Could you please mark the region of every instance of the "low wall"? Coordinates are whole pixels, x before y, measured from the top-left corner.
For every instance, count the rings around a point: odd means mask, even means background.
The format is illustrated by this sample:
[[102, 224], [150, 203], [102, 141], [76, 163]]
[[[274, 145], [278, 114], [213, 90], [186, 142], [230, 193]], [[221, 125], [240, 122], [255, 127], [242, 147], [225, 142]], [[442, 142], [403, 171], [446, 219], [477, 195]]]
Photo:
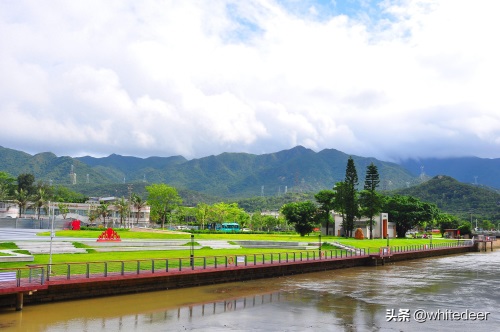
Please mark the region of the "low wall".
[[[47, 217], [39, 219], [33, 218], [0, 218], [0, 228], [28, 229], [34, 229], [51, 230], [51, 223]], [[65, 219], [67, 220], [59, 219], [54, 220], [54, 229], [58, 230], [67, 229], [70, 227], [71, 219]]]

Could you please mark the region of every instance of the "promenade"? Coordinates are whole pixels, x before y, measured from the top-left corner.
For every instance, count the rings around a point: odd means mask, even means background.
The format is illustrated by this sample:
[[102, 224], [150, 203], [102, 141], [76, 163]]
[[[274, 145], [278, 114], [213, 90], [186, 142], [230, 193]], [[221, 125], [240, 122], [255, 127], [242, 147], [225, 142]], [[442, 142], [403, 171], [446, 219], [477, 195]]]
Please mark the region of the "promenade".
[[372, 252], [363, 249], [359, 250], [340, 249], [328, 250], [305, 250], [296, 252], [243, 255], [232, 255], [167, 259], [156, 259], [121, 261], [71, 263], [31, 266], [15, 269], [0, 269], [0, 307], [13, 307], [17, 310], [22, 310], [23, 305], [84, 298], [188, 287], [217, 283], [275, 277], [279, 276], [360, 266], [371, 266], [405, 260], [463, 253], [478, 250], [471, 242], [457, 242], [429, 245], [395, 246]]

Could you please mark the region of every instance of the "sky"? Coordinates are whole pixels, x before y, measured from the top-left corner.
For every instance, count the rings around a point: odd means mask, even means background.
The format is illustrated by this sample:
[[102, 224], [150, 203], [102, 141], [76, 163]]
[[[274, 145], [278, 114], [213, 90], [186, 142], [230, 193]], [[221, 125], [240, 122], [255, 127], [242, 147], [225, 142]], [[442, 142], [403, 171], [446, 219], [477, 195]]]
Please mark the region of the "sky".
[[499, 2], [489, 0], [407, 0], [176, 0], [50, 0], [46, 1], [0, 0], [0, 146], [29, 153], [52, 152], [59, 156], [86, 156], [103, 157], [112, 154], [141, 157], [181, 155], [189, 159], [230, 152], [259, 154], [272, 153], [301, 145], [313, 150], [336, 149], [348, 154], [390, 161], [436, 157], [478, 156], [484, 158], [500, 158], [500, 100], [497, 96], [500, 85]]

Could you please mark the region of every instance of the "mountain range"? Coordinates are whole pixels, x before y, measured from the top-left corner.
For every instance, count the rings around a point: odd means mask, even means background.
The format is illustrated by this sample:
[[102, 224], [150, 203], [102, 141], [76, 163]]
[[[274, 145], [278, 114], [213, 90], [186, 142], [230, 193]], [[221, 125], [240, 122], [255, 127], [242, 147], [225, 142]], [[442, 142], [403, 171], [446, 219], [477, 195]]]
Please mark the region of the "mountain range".
[[[344, 179], [346, 166], [349, 155], [334, 149], [327, 149], [317, 152], [300, 146], [290, 149], [268, 154], [228, 153], [189, 160], [181, 156], [140, 158], [113, 154], [107, 157], [99, 158], [87, 156], [74, 158], [66, 156], [59, 157], [49, 152], [32, 155], [21, 151], [0, 147], [0, 171], [4, 171], [14, 176], [24, 173], [32, 173], [38, 181], [45, 181], [55, 185], [76, 186], [108, 185], [130, 183], [166, 183], [177, 188], [224, 198], [240, 198], [260, 196], [273, 196], [290, 192], [316, 192], [322, 189], [331, 189], [336, 183]], [[372, 162], [377, 166], [380, 176], [380, 190], [390, 190], [406, 188], [419, 184], [435, 175], [448, 175], [460, 181], [469, 183], [473, 182], [498, 189], [500, 188], [500, 159], [462, 158], [409, 160], [398, 163], [382, 161], [368, 157], [352, 156], [357, 169], [360, 186], [362, 186], [367, 166]]]

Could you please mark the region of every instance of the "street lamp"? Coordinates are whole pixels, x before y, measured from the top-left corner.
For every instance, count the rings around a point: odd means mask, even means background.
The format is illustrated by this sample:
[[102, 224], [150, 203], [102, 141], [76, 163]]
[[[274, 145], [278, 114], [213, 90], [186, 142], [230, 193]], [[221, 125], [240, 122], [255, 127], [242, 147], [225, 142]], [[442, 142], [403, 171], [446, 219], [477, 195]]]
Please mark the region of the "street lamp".
[[318, 249], [319, 253], [319, 259], [321, 259], [321, 230], [320, 228], [319, 239], [319, 245]]
[[190, 255], [190, 264], [193, 270], [194, 268], [194, 234], [191, 234], [191, 238]]
[[[49, 276], [51, 272], [52, 256], [52, 246], [54, 235], [55, 237], [54, 230], [54, 210], [51, 206], [51, 202], [50, 201], [48, 202], [49, 206], [49, 222], [51, 222], [50, 242], [49, 255], [49, 263], [48, 270]], [[51, 214], [51, 208], [52, 210], [52, 215]], [[52, 217], [52, 221], [51, 218], [51, 216]]]

